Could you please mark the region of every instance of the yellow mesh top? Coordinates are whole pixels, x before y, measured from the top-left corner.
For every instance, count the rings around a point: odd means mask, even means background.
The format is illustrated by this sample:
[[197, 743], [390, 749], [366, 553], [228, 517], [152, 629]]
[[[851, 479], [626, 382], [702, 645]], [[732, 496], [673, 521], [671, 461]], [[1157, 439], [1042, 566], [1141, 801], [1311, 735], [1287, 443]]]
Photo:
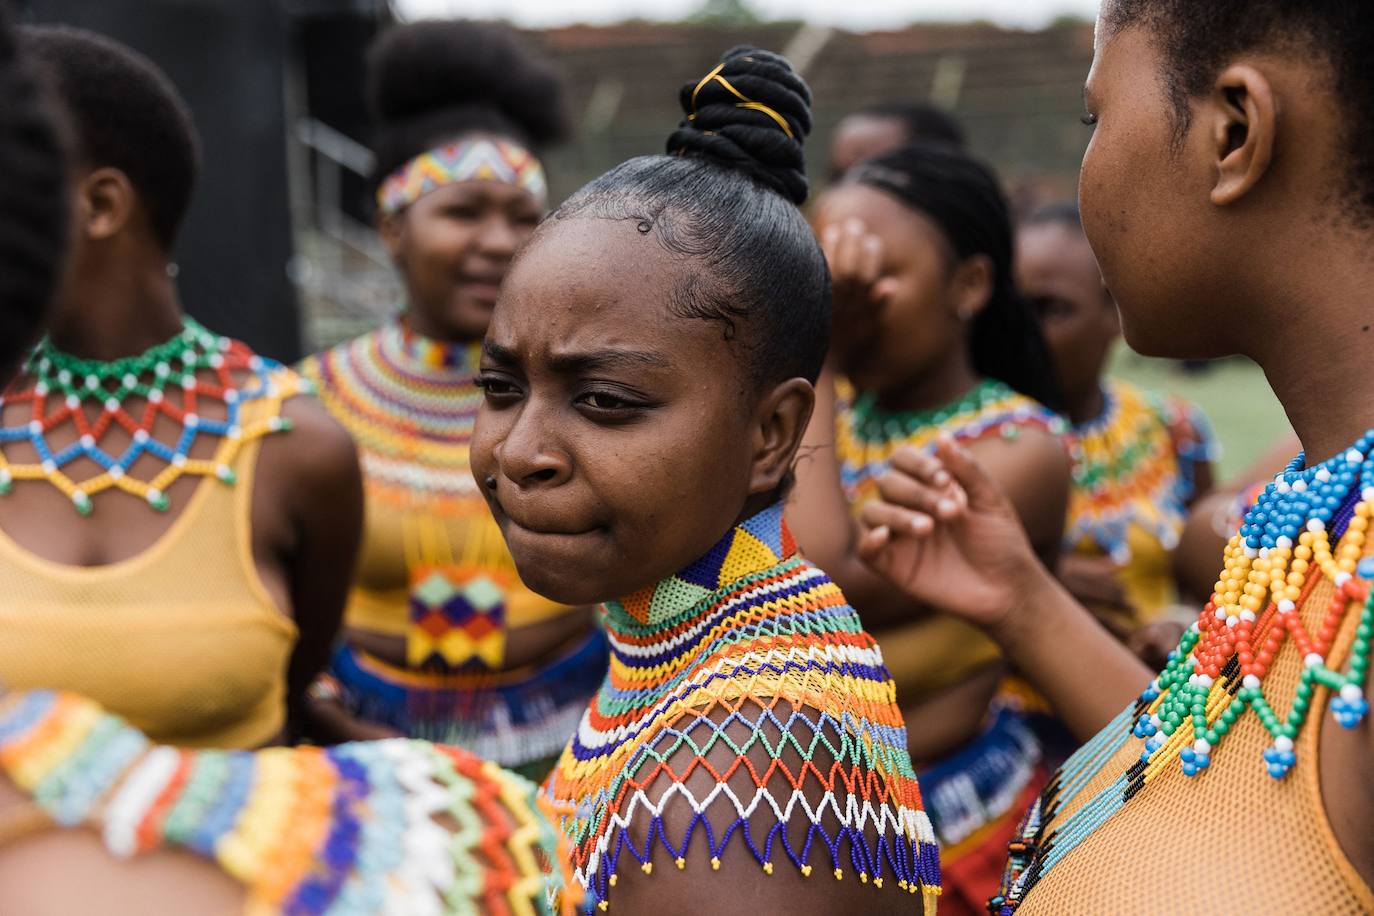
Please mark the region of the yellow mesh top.
[[[1256, 714], [1244, 715], [1236, 722], [1205, 776], [1190, 779], [1176, 766], [1163, 768], [1154, 782], [1099, 827], [1084, 842], [1038, 881], [1016, 910], [1017, 916], [1076, 914], [1245, 913], [1353, 914], [1374, 912], [1374, 895], [1338, 846], [1321, 799], [1319, 749], [1321, 729], [1335, 726], [1327, 712], [1328, 689], [1319, 686], [1312, 697], [1312, 713], [1295, 744], [1299, 763], [1285, 780], [1271, 779], [1261, 761], [1271, 739]], [[1280, 711], [1289, 708], [1304, 664], [1292, 639], [1285, 641], [1264, 681], [1266, 694]], [[1130, 740], [1059, 815], [1061, 820], [1110, 785], [1140, 753], [1140, 742]], [[1323, 579], [1300, 609], [1305, 626], [1317, 628], [1334, 589]], [[1333, 670], [1343, 668], [1360, 616], [1352, 612], [1347, 617], [1327, 659]], [[1348, 774], [1348, 778], [1369, 778], [1367, 774]]]
[[272, 740], [284, 726], [287, 665], [297, 637], [296, 625], [278, 608], [262, 582], [252, 556], [251, 509], [254, 471], [260, 440], [245, 445], [233, 465], [239, 481], [232, 487], [212, 478], [201, 481], [188, 505], [151, 548], [130, 559], [98, 567], [78, 567], [52, 562], [31, 553], [0, 532], [0, 681], [15, 689], [52, 688], [89, 696], [157, 741], [191, 747], [252, 748]]
[[[1133, 524], [1128, 527], [1125, 540], [1130, 550], [1130, 560], [1116, 569], [1116, 578], [1124, 593], [1131, 609], [1095, 604], [1090, 606], [1094, 614], [1128, 632], [1156, 620], [1178, 600], [1171, 555], [1159, 539], [1138, 525]], [[1088, 538], [1076, 545], [1076, 553], [1091, 556], [1101, 556], [1105, 552]]]

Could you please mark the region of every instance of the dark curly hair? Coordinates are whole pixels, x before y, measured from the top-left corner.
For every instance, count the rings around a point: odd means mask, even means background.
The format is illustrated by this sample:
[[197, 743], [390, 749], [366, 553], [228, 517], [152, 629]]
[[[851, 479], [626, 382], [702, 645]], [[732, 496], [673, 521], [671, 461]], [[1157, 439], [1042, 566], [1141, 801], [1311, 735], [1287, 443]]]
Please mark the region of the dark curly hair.
[[25, 351], [41, 333], [60, 268], [67, 236], [67, 206], [65, 194], [65, 161], [54, 126], [29, 67], [21, 59], [3, 5], [0, 5], [0, 114], [0, 377], [9, 378], [16, 370]]
[[1190, 124], [1189, 100], [1205, 93], [1220, 70], [1235, 56], [1260, 47], [1298, 47], [1329, 64], [1332, 94], [1348, 112], [1345, 141], [1348, 151], [1347, 174], [1358, 205], [1365, 216], [1374, 217], [1374, 65], [1374, 12], [1364, 0], [1108, 0], [1103, 6], [1103, 22], [1111, 31], [1142, 24], [1153, 34], [1168, 64], [1167, 78], [1174, 104], [1177, 133], [1181, 137]]
[[73, 158], [89, 168], [112, 167], [124, 173], [139, 195], [158, 241], [170, 250], [191, 199], [200, 162], [198, 137], [185, 103], [166, 75], [144, 56], [108, 38], [88, 31], [58, 25], [22, 28], [20, 40], [51, 87], [71, 139]]
[[810, 90], [783, 56], [743, 45], [726, 53], [711, 78], [686, 84], [679, 95], [686, 117], [667, 141], [667, 155], [640, 157], [627, 161], [584, 186], [554, 212], [544, 226], [563, 220], [586, 218], [636, 221], [642, 231], [653, 232], [663, 247], [696, 260], [701, 265], [675, 292], [671, 306], [683, 317], [722, 322], [726, 336], [746, 347], [748, 372], [759, 383], [798, 377], [817, 379], [828, 345], [830, 322], [830, 278], [822, 249], [798, 207], [808, 195], [803, 143], [811, 129]]
[[470, 132], [488, 132], [515, 140], [537, 152], [559, 142], [569, 133], [562, 82], [548, 61], [532, 54], [510, 28], [490, 23], [433, 20], [416, 22], [388, 29], [373, 44], [368, 53], [368, 98], [376, 128], [372, 143], [376, 157], [372, 178], [374, 187], [411, 158]]

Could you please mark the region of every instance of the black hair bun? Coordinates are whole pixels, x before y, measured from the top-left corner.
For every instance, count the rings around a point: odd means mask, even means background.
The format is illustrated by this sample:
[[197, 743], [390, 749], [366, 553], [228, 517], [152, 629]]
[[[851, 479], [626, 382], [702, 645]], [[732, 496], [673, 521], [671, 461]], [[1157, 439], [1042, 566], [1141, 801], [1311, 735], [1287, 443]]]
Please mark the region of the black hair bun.
[[447, 115], [485, 109], [518, 130], [527, 142], [536, 148], [552, 145], [565, 138], [568, 128], [561, 81], [550, 64], [530, 51], [511, 28], [494, 24], [466, 21], [434, 20], [416, 22], [389, 29], [375, 41], [368, 54], [368, 98], [374, 117], [383, 129], [419, 120], [444, 120]]
[[687, 83], [679, 96], [686, 117], [667, 141], [668, 154], [701, 156], [746, 173], [773, 188], [796, 204], [804, 203], [808, 193], [803, 144], [812, 127], [810, 89], [782, 55], [741, 45], [725, 53], [711, 79]]

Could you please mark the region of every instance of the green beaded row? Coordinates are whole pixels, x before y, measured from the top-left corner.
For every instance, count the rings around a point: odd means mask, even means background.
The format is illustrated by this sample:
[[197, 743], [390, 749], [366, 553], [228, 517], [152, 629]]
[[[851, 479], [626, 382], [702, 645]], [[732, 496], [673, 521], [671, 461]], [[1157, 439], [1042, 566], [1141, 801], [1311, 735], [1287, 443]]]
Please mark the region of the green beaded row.
[[137, 355], [106, 362], [79, 358], [59, 350], [45, 337], [28, 359], [27, 370], [37, 383], [70, 399], [123, 402], [129, 397], [137, 395], [146, 398], [155, 391], [161, 393], [170, 384], [182, 385], [193, 384], [198, 370], [215, 368], [222, 352], [230, 347], [230, 341], [209, 331], [189, 317], [184, 317], [184, 329], [173, 338]]
[[915, 434], [925, 429], [944, 426], [955, 417], [980, 411], [989, 404], [1005, 397], [1010, 392], [1005, 384], [995, 379], [985, 379], [955, 402], [934, 409], [918, 411], [890, 411], [876, 406], [876, 393], [868, 392], [859, 397], [852, 407], [854, 433], [858, 438], [868, 441], [884, 441]]

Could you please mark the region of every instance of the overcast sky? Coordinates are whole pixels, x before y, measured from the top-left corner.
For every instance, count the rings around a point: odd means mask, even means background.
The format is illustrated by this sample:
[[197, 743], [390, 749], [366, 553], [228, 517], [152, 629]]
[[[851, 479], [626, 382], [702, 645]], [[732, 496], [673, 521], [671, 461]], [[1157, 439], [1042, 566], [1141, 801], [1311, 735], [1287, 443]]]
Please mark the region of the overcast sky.
[[[1089, 18], [1095, 16], [1100, 0], [856, 0], [748, 0], [750, 6], [764, 17], [798, 19], [855, 29], [887, 28], [901, 26], [914, 21], [988, 19], [1007, 25], [1037, 27], [1066, 12]], [[703, 0], [514, 0], [393, 0], [407, 18], [448, 15], [481, 18], [504, 18], [525, 26], [545, 26], [584, 22], [615, 22], [629, 17], [679, 19], [700, 7]]]

